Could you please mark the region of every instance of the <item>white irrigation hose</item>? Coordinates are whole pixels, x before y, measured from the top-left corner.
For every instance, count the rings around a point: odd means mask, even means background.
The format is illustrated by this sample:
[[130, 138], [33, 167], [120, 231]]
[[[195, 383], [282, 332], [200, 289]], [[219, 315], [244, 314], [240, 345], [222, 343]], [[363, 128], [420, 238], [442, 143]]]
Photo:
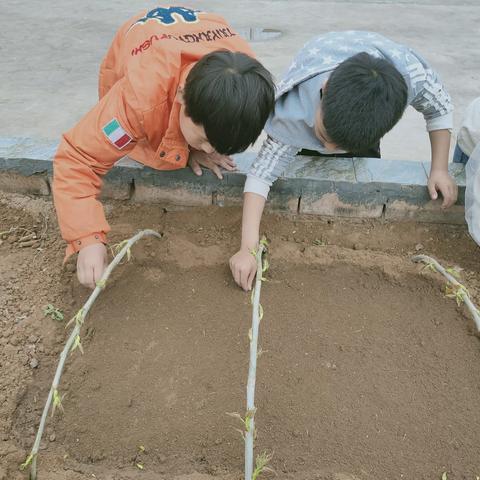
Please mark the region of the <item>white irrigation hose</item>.
[[478, 308], [474, 304], [471, 300], [468, 292], [465, 287], [456, 280], [453, 275], [447, 272], [445, 268], [441, 265], [433, 258], [426, 255], [418, 255], [411, 258], [416, 263], [422, 262], [428, 265], [431, 265], [440, 273], [454, 286], [461, 289], [461, 298], [465, 303], [472, 315], [478, 331], [480, 331], [480, 316]]
[[79, 338], [80, 329], [91, 307], [105, 286], [107, 280], [114, 269], [121, 261], [127, 253], [130, 257], [130, 249], [137, 241], [146, 236], [154, 236], [161, 239], [160, 234], [152, 230], [147, 229], [139, 232], [127, 241], [122, 242], [123, 247], [108, 266], [105, 271], [101, 279], [83, 307], [79, 311], [75, 317], [75, 325], [60, 355], [60, 358], [41, 418], [35, 441], [30, 454], [23, 466], [26, 467], [31, 462], [30, 480], [37, 480], [37, 457], [46, 421], [54, 395], [58, 395], [58, 388], [66, 359], [71, 351], [75, 341]]
[[256, 253], [257, 269], [254, 295], [252, 305], [252, 324], [250, 336], [250, 356], [247, 387], [247, 410], [245, 420], [247, 426], [245, 436], [245, 480], [252, 480], [254, 468], [254, 450], [255, 428], [255, 395], [256, 371], [258, 352], [257, 353], [259, 328], [261, 317], [260, 295], [263, 273], [263, 268], [262, 259], [265, 246], [261, 242]]

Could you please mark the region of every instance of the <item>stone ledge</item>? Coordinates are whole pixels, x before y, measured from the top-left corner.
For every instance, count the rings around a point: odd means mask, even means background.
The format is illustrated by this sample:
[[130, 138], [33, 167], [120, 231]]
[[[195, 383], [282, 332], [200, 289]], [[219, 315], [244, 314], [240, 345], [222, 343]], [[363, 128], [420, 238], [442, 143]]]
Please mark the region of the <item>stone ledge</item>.
[[[269, 198], [269, 208], [295, 213], [364, 218], [377, 218], [383, 216], [389, 220], [413, 220], [425, 222], [464, 223], [465, 174], [463, 164], [450, 164], [448, 169], [459, 185], [459, 202], [454, 208], [445, 211], [440, 208], [441, 201], [431, 202], [426, 187], [430, 166], [428, 162], [395, 161], [371, 158], [330, 158], [298, 156], [287, 169], [285, 173], [272, 187]], [[102, 197], [140, 202], [172, 203], [184, 206], [208, 205], [213, 204], [222, 206], [241, 205], [245, 174], [238, 172], [225, 172], [223, 182], [207, 170], [199, 178], [188, 169], [173, 171], [157, 171], [125, 157], [105, 176]], [[49, 185], [53, 173], [52, 162], [58, 143], [40, 139], [0, 137], [0, 190], [38, 195], [50, 195]], [[256, 153], [248, 152], [238, 156], [238, 163], [244, 167], [253, 161]]]
[[413, 205], [400, 200], [395, 200], [386, 204], [385, 211], [385, 219], [395, 221], [413, 221], [430, 223], [461, 224], [465, 224], [465, 210], [463, 205], [455, 205], [446, 210], [442, 209], [441, 204], [441, 200], [429, 201], [422, 205]]

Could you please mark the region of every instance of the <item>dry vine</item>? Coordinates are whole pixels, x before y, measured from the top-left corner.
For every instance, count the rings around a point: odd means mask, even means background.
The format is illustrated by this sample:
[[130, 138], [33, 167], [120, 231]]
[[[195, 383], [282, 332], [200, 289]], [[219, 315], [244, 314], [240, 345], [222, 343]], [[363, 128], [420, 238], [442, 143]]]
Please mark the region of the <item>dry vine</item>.
[[59, 393], [58, 388], [66, 359], [71, 352], [78, 348], [83, 354], [83, 348], [80, 339], [80, 330], [90, 309], [101, 292], [105, 287], [108, 279], [114, 269], [121, 261], [126, 254], [128, 259], [130, 259], [132, 245], [145, 236], [154, 236], [161, 239], [160, 234], [152, 230], [143, 230], [131, 238], [122, 242], [117, 246], [118, 252], [106, 269], [101, 279], [97, 284], [96, 287], [84, 305], [77, 313], [67, 325], [67, 326], [74, 322], [76, 323], [60, 355], [60, 359], [55, 374], [47, 399], [42, 415], [36, 437], [30, 454], [22, 465], [22, 470], [31, 465], [30, 480], [36, 480], [37, 476], [37, 460], [40, 444], [50, 407], [52, 406], [52, 416], [57, 408], [63, 411], [62, 401], [63, 397]]
[[451, 298], [455, 298], [459, 306], [463, 302], [464, 302], [472, 315], [478, 331], [480, 331], [480, 313], [478, 309], [471, 300], [470, 295], [466, 287], [459, 282], [457, 280], [454, 276], [455, 272], [453, 269], [446, 269], [434, 259], [426, 255], [418, 255], [411, 258], [413, 261], [417, 263], [421, 262], [426, 264], [426, 268], [429, 268], [442, 274], [448, 281], [446, 295]]

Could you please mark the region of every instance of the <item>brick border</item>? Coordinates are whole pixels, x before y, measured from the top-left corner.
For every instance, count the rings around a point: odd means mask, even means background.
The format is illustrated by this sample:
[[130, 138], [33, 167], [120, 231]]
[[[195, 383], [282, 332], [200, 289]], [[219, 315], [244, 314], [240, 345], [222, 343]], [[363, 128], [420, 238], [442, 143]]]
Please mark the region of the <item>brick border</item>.
[[[459, 185], [459, 199], [456, 205], [447, 211], [440, 209], [440, 201], [431, 202], [426, 187], [430, 163], [366, 158], [336, 158], [298, 157], [282, 178], [275, 182], [269, 197], [269, 208], [303, 214], [365, 218], [384, 218], [390, 220], [413, 220], [427, 222], [464, 224], [465, 175], [464, 166], [459, 164], [450, 164], [449, 169]], [[173, 171], [157, 171], [124, 157], [105, 177], [101, 197], [139, 202], [167, 202], [184, 206], [213, 205], [228, 206], [241, 204], [245, 174], [225, 172], [223, 181], [219, 180], [208, 170], [199, 178], [188, 169]], [[0, 137], [0, 190], [12, 192], [47, 196], [51, 194], [52, 160], [58, 144], [50, 141], [25, 137]], [[255, 156], [253, 151], [241, 155]]]

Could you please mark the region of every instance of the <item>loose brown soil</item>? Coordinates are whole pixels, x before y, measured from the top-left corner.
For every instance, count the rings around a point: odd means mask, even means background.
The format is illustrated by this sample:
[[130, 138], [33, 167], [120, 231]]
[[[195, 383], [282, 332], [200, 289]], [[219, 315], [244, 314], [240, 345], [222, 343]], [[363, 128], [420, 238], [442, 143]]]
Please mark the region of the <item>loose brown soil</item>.
[[[435, 256], [445, 264], [463, 266], [462, 279], [478, 301], [479, 285], [478, 248], [468, 237], [464, 227], [339, 220], [301, 220], [269, 214], [262, 225], [270, 241], [270, 269], [261, 293], [265, 315], [261, 325], [257, 391], [257, 450], [275, 453], [271, 465], [280, 480], [436, 479], [448, 471], [448, 480], [473, 479], [480, 475], [480, 345], [468, 313], [444, 296], [444, 280], [414, 264], [408, 258], [417, 251]], [[133, 248], [133, 261], [119, 267], [92, 310], [83, 331], [84, 356], [75, 353], [69, 361], [61, 386], [66, 411], [49, 420], [39, 460], [40, 480], [133, 479], [231, 480], [241, 478], [244, 444], [236, 429], [242, 426], [225, 412], [244, 412], [251, 297], [235, 287], [226, 262], [238, 244], [240, 209], [203, 208], [174, 211], [167, 206], [109, 204], [107, 208], [114, 242], [130, 236], [140, 228], [152, 228], [164, 233], [162, 240], [147, 239]], [[89, 292], [75, 280], [73, 261], [62, 267], [63, 250], [50, 204], [39, 199], [0, 195], [0, 232], [16, 229], [0, 237], [0, 480], [28, 478], [17, 469], [30, 449], [58, 357], [67, 334], [62, 323], [43, 316], [43, 306], [51, 302], [69, 317], [83, 304]], [[24, 236], [34, 233], [34, 243], [26, 246]]]

